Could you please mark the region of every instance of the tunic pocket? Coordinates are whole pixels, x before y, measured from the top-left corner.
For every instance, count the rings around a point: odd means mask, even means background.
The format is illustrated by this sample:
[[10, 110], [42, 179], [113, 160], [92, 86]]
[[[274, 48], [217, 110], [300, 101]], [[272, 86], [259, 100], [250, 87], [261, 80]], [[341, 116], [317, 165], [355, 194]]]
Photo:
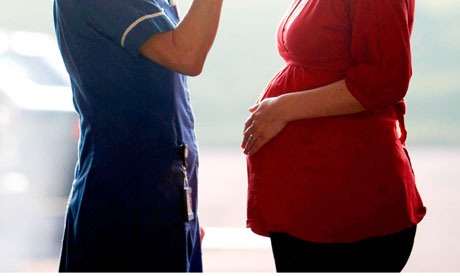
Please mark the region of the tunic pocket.
[[185, 220], [184, 216], [185, 206], [183, 194], [184, 186], [184, 180], [182, 170], [182, 161], [180, 157], [180, 148], [177, 147], [160, 152], [150, 153], [143, 153], [139, 161], [139, 180], [136, 186], [136, 195], [137, 207], [139, 214], [140, 224], [147, 226], [149, 225], [154, 226], [159, 224], [164, 225], [183, 224]]

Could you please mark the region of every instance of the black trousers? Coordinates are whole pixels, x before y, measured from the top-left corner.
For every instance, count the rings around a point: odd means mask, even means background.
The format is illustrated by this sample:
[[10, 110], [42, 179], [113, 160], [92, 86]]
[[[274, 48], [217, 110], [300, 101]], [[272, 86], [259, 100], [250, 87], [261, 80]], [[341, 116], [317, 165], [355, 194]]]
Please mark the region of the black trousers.
[[378, 237], [366, 239], [355, 243], [315, 243], [302, 240], [285, 233], [272, 232], [270, 235], [277, 272], [401, 272], [408, 260], [412, 250], [416, 231], [416, 226], [392, 235]]

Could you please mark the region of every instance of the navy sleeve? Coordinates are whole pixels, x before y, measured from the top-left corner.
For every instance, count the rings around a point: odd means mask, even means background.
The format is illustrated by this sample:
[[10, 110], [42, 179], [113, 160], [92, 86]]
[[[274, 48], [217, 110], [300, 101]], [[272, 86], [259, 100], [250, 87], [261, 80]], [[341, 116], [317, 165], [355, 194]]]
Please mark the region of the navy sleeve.
[[151, 36], [159, 32], [166, 32], [174, 29], [175, 25], [160, 6], [157, 1], [165, 1], [163, 0], [81, 0], [79, 3], [83, 19], [92, 27], [125, 49], [135, 57], [139, 57], [139, 49], [143, 43], [147, 41]]

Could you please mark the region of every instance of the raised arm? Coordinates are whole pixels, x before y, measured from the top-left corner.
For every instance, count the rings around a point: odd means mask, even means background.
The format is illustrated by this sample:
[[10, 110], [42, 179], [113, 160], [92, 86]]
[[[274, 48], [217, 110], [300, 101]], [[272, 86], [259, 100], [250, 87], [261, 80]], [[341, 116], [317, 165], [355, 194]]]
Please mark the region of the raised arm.
[[140, 53], [151, 60], [179, 73], [191, 76], [196, 76], [201, 73], [208, 53], [214, 41], [217, 32], [223, 1], [224, 0], [193, 0], [191, 7], [187, 14], [177, 27], [173, 31], [156, 33], [141, 46]]

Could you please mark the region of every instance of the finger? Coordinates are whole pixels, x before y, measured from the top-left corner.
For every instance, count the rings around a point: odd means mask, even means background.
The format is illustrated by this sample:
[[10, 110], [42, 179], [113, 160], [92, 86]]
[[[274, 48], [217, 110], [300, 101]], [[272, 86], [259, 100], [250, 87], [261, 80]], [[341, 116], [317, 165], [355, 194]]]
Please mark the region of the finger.
[[259, 151], [261, 147], [265, 145], [267, 142], [267, 140], [262, 139], [258, 139], [252, 146], [250, 150], [249, 151], [248, 155], [252, 155]]
[[256, 104], [256, 105], [250, 107], [249, 110], [251, 113], [255, 112], [258, 108], [260, 104]]
[[245, 145], [245, 149], [244, 153], [247, 154], [249, 154], [254, 145], [257, 141], [257, 138], [254, 136], [253, 135], [251, 139], [251, 136], [248, 140], [247, 144]]
[[246, 120], [245, 125], [244, 132], [242, 133], [246, 133], [246, 131], [253, 123], [253, 117], [251, 116]]
[[245, 149], [247, 145], [247, 144], [250, 140], [255, 138], [254, 135], [254, 128], [255, 127], [251, 126], [245, 131], [244, 137], [242, 143], [242, 148]]
[[252, 133], [248, 132], [244, 137], [245, 138], [243, 142], [242, 147], [244, 149], [248, 148], [246, 147], [251, 143], [249, 142], [254, 142], [255, 137], [254, 133]]

